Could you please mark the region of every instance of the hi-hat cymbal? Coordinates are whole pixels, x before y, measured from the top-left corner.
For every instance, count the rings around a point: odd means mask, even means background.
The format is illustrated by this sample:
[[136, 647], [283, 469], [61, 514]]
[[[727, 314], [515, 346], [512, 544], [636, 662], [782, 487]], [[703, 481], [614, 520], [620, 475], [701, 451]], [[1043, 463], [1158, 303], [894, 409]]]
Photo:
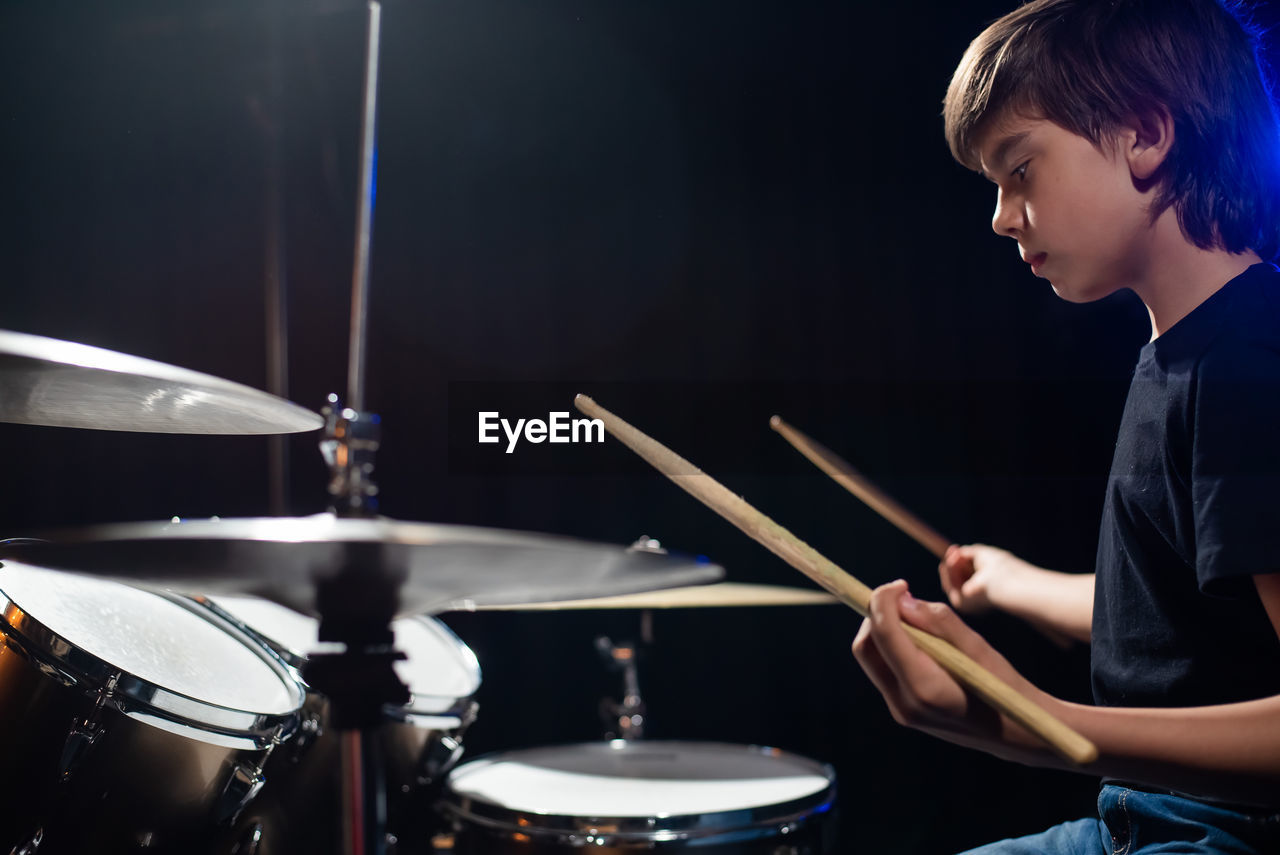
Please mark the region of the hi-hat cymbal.
[[201, 434], [273, 434], [316, 430], [324, 425], [321, 416], [273, 395], [237, 383], [155, 361], [77, 343], [8, 331], [0, 331], [0, 421], [24, 424], [142, 432]]
[[451, 604], [452, 610], [467, 611], [549, 611], [617, 609], [643, 609], [823, 605], [839, 604], [839, 600], [831, 594], [821, 591], [783, 586], [721, 582], [712, 584], [669, 588], [655, 591], [596, 598], [526, 603], [479, 605], [465, 601]]
[[710, 562], [556, 536], [474, 527], [319, 515], [297, 518], [258, 518], [105, 525], [57, 533], [45, 542], [27, 540], [0, 542], [0, 558], [192, 594], [250, 593], [271, 599], [305, 613], [316, 614], [315, 585], [350, 567], [372, 579], [393, 580], [399, 590], [399, 615], [444, 610], [450, 603], [465, 601], [486, 605], [608, 596], [717, 581], [724, 570]]

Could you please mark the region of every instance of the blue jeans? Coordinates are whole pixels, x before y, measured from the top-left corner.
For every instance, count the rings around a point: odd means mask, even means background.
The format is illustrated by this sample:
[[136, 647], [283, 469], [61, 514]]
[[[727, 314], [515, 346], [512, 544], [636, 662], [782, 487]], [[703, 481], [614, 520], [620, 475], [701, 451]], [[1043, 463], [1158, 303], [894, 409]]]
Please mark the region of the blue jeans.
[[1098, 801], [1099, 818], [1068, 822], [1036, 835], [997, 842], [971, 850], [963, 855], [1157, 855], [1162, 852], [1183, 855], [1273, 855], [1280, 852], [1280, 814], [1245, 813], [1177, 796], [1144, 792], [1107, 784], [1102, 788]]

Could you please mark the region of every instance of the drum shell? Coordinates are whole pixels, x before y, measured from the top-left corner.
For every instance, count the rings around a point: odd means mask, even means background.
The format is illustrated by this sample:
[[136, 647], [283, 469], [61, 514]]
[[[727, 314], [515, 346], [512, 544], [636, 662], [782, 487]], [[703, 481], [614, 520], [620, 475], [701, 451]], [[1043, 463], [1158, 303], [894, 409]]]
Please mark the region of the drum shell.
[[[238, 748], [201, 741], [199, 732], [176, 722], [170, 725], [187, 736], [146, 723], [109, 704], [98, 708], [98, 686], [66, 673], [5, 629], [7, 638], [0, 652], [0, 756], [4, 756], [6, 773], [0, 779], [0, 851], [6, 851], [44, 830], [39, 853], [128, 852], [193, 852], [206, 841], [214, 828], [223, 792], [238, 766], [255, 768], [265, 762], [271, 748], [245, 744]], [[71, 764], [68, 779], [61, 781], [66, 747], [73, 730], [86, 720], [95, 722], [99, 734]], [[140, 704], [133, 714], [147, 714]]]
[[[826, 766], [769, 749], [711, 743], [645, 742], [624, 744], [620, 747], [642, 746], [644, 750], [675, 751], [690, 747], [730, 751], [768, 752], [810, 764], [828, 777], [829, 785], [813, 795], [776, 804], [715, 811], [707, 815], [680, 815], [676, 804], [672, 813], [650, 816], [593, 816], [580, 813], [546, 813], [507, 808], [487, 798], [463, 795], [448, 785], [441, 808], [448, 820], [452, 851], [466, 855], [567, 855], [588, 846], [593, 853], [673, 852], [691, 849], [699, 853], [758, 855], [824, 855], [835, 851], [837, 835], [834, 773]], [[596, 744], [562, 746], [561, 751], [601, 748]], [[505, 755], [489, 755], [458, 767], [500, 758]]]

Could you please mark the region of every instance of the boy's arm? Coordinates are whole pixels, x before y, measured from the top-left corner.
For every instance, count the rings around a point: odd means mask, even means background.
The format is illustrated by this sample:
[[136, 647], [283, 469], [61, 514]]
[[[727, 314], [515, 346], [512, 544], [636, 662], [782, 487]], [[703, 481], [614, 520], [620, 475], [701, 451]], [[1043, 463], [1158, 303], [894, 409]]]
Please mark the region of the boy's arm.
[[950, 547], [939, 566], [941, 584], [953, 607], [965, 614], [978, 614], [993, 608], [1005, 611], [1029, 622], [1051, 637], [1060, 636], [1088, 643], [1091, 637], [1094, 578], [1093, 574], [1062, 573], [1035, 566], [1004, 550], [980, 544]]
[[[913, 600], [901, 581], [875, 589], [870, 614], [853, 645], [855, 656], [884, 696], [896, 721], [948, 740], [1023, 763], [1060, 768], [1071, 768], [1034, 737], [963, 690], [950, 676], [916, 648], [902, 629], [903, 620], [947, 639], [1097, 745], [1100, 759], [1081, 771], [1171, 790], [1272, 807], [1280, 804], [1280, 696], [1218, 706], [1164, 709], [1100, 707], [1064, 702], [1034, 687], [947, 606]], [[1255, 576], [1258, 591], [1274, 625], [1280, 623], [1280, 576]]]

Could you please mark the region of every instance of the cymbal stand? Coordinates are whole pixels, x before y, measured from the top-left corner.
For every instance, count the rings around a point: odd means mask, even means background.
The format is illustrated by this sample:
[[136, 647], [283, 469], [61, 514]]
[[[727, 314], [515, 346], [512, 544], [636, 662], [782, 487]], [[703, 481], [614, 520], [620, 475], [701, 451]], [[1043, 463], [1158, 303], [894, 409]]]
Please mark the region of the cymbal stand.
[[[606, 739], [642, 739], [647, 711], [640, 692], [638, 670], [638, 662], [643, 647], [653, 645], [653, 614], [649, 608], [640, 612], [640, 643], [627, 641], [616, 643], [606, 636], [598, 636], [595, 641], [597, 651], [613, 670], [621, 671], [623, 676], [623, 696], [620, 702], [611, 697], [601, 699], [599, 710], [606, 726]], [[628, 547], [630, 551], [666, 554], [659, 540], [643, 535]]]
[[648, 609], [641, 613], [642, 628], [640, 644], [628, 641], [616, 642], [604, 635], [595, 638], [596, 650], [614, 671], [621, 671], [623, 680], [623, 696], [621, 702], [610, 697], [602, 698], [600, 705], [600, 713], [605, 722], [607, 739], [639, 739], [643, 738], [647, 708], [641, 696], [638, 671], [638, 663], [641, 653], [641, 645], [652, 644], [652, 614]]
[[368, 517], [376, 515], [378, 489], [372, 478], [376, 453], [380, 444], [380, 419], [378, 415], [342, 406], [337, 394], [330, 394], [321, 414], [325, 417], [325, 431], [320, 446], [321, 453], [330, 472], [329, 491], [332, 511], [342, 517]]
[[[402, 706], [410, 700], [409, 690], [394, 673], [393, 663], [405, 655], [395, 650], [391, 622], [396, 613], [405, 573], [386, 570], [392, 562], [379, 561], [382, 543], [348, 544], [340, 570], [330, 577], [317, 580], [315, 606], [320, 615], [319, 640], [342, 642], [343, 653], [311, 655], [302, 670], [305, 680], [328, 698], [331, 725], [340, 731], [343, 813], [343, 852], [347, 855], [385, 855], [387, 848], [385, 781], [378, 737], [387, 705]], [[353, 518], [376, 514], [377, 489], [372, 479], [380, 419], [364, 410], [364, 381], [367, 332], [368, 276], [374, 194], [375, 132], [381, 12], [379, 0], [369, 0], [360, 151], [360, 187], [354, 260], [349, 358], [348, 407], [332, 394], [325, 410], [326, 428], [320, 449], [331, 471], [329, 489], [335, 513]]]

